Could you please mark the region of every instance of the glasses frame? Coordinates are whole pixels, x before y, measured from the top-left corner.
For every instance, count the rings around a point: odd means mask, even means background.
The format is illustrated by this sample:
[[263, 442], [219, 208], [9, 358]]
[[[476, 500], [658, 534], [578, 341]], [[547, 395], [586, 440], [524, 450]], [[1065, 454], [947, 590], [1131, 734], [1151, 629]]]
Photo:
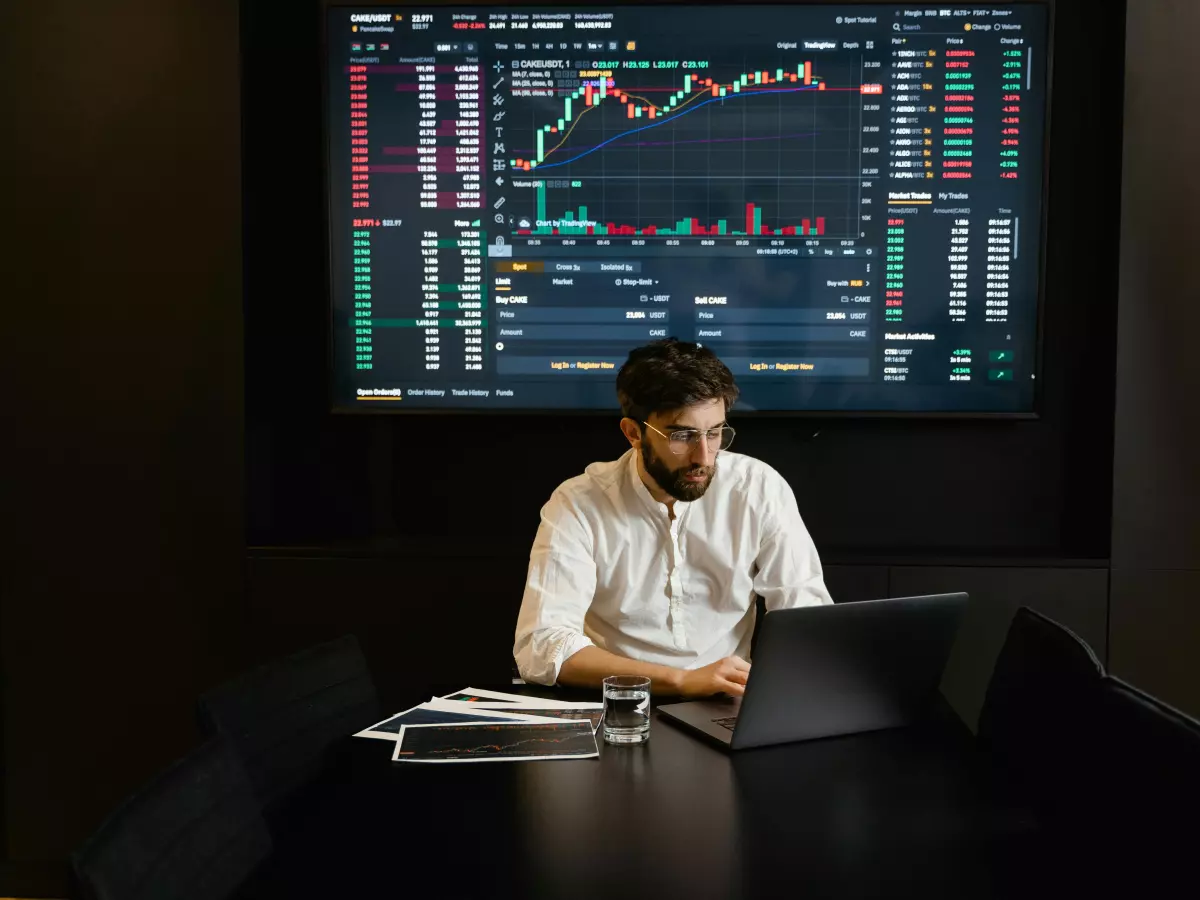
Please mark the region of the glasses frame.
[[681, 452], [673, 449], [671, 437], [646, 421], [641, 423], [662, 437], [667, 441], [669, 452], [676, 456], [684, 456], [691, 452], [693, 448], [697, 446], [701, 435], [707, 436], [714, 432], [722, 432], [728, 430], [731, 434], [728, 444], [711, 451], [715, 454], [728, 449], [731, 445], [736, 436], [736, 431], [732, 426], [725, 424], [703, 431], [692, 428], [680, 428], [675, 431], [689, 431], [696, 435], [695, 439], [689, 441], [687, 449]]

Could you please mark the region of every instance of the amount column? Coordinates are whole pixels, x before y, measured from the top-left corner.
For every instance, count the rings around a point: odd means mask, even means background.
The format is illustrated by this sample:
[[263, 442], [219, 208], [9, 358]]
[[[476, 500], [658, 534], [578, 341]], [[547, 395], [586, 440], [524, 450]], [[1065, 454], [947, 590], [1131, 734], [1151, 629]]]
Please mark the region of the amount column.
[[[483, 371], [483, 329], [487, 326], [482, 264], [484, 236], [477, 223], [455, 220], [456, 237], [441, 238], [437, 231], [425, 231], [421, 243], [423, 270], [421, 318], [403, 324], [421, 328], [424, 333], [424, 367], [426, 371], [450, 374]], [[457, 337], [443, 341], [443, 332], [452, 328]]]

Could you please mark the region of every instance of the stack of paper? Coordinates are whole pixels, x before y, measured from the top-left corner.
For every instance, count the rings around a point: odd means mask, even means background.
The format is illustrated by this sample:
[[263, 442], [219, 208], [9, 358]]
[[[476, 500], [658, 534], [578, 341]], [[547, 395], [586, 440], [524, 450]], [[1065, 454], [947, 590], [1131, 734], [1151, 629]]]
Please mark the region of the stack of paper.
[[504, 761], [598, 757], [595, 733], [603, 718], [603, 703], [571, 703], [469, 688], [443, 697], [436, 697], [373, 725], [354, 736], [387, 739], [395, 742], [393, 760], [405, 762], [443, 762]]

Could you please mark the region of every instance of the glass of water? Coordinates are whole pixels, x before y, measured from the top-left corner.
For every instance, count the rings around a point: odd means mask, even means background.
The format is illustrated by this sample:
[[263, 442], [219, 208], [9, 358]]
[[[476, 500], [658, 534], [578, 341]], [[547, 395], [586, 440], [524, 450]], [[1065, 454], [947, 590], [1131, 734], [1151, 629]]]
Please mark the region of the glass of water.
[[640, 744], [648, 740], [650, 725], [650, 678], [638, 676], [610, 676], [603, 679], [604, 713], [603, 722], [604, 739], [607, 743], [623, 745]]

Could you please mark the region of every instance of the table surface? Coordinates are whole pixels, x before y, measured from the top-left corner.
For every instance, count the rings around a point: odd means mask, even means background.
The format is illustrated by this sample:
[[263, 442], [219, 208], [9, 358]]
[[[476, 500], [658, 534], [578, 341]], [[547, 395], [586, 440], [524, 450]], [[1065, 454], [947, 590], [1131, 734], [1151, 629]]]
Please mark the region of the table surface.
[[247, 896], [405, 896], [565, 898], [724, 898], [793, 896], [971, 898], [1029, 895], [1029, 879], [1046, 861], [1037, 818], [997, 779], [962, 724], [948, 710], [928, 722], [907, 728], [730, 753], [653, 715], [650, 741], [638, 747], [600, 746], [600, 759], [447, 765], [393, 764], [391, 741], [348, 738], [326, 776], [297, 799], [288, 816], [289, 829]]

